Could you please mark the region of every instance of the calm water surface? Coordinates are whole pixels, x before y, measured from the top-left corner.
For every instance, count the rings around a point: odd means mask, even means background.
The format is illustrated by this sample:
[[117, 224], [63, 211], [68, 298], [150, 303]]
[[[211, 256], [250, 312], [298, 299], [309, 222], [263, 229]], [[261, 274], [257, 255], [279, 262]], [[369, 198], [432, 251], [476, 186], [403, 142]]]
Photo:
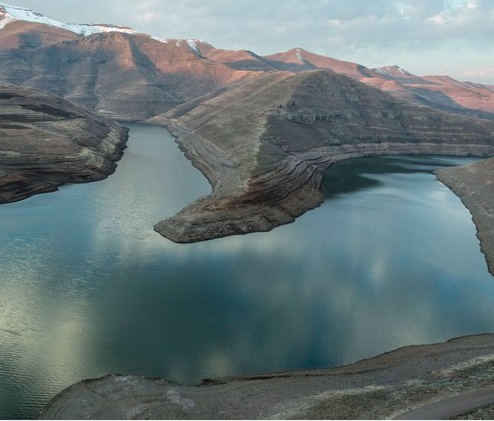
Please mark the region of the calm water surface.
[[189, 245], [176, 245], [152, 231], [155, 222], [175, 213], [192, 200], [209, 192], [208, 182], [184, 158], [169, 135], [162, 128], [133, 125], [129, 145], [115, 175], [98, 183], [68, 186], [55, 193], [34, 197], [19, 203], [0, 206], [0, 418], [32, 418], [52, 396], [74, 382], [111, 373], [130, 373], [162, 377], [178, 382], [195, 383], [206, 377], [344, 364], [405, 345], [442, 341], [455, 336], [494, 331], [494, 278], [488, 274], [469, 213], [455, 196], [433, 177], [431, 169], [463, 163], [465, 159], [409, 157], [371, 158], [344, 163], [327, 171], [325, 186], [327, 202], [290, 225], [266, 233], [227, 238]]

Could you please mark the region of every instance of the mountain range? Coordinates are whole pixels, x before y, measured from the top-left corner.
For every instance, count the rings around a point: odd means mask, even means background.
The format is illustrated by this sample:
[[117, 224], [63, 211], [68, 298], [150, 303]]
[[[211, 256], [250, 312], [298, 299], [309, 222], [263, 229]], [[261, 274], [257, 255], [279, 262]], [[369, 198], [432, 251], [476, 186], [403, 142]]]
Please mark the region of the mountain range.
[[470, 82], [460, 82], [446, 76], [416, 76], [397, 66], [370, 69], [362, 65], [319, 55], [299, 48], [267, 56], [261, 56], [246, 50], [234, 51], [219, 49], [202, 40], [161, 39], [145, 34], [138, 33], [130, 28], [104, 24], [84, 25], [61, 23], [29, 10], [0, 3], [0, 80], [43, 90], [62, 97], [77, 105], [121, 121], [136, 121], [155, 116], [189, 100], [229, 85], [274, 71], [286, 71], [292, 73], [324, 69], [342, 74], [401, 98], [447, 111], [494, 119], [494, 87]]

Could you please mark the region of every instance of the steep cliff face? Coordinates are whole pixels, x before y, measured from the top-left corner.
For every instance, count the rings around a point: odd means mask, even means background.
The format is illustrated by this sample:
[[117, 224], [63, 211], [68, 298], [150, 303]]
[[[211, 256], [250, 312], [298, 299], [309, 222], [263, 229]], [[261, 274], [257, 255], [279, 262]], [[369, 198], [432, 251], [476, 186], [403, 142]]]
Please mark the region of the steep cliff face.
[[315, 71], [294, 75], [290, 73], [271, 73], [178, 108], [167, 114], [154, 118], [153, 122], [167, 125], [178, 139], [180, 146], [209, 179], [213, 187], [211, 195], [194, 202], [175, 216], [156, 225], [154, 229], [176, 242], [189, 242], [235, 234], [269, 230], [281, 224], [291, 222], [298, 216], [321, 203], [322, 197], [319, 191], [322, 170], [338, 160], [359, 156], [382, 154], [415, 153], [486, 156], [494, 153], [494, 123], [486, 120], [474, 119], [441, 112], [431, 108], [403, 101], [344, 76], [328, 71]]
[[59, 98], [28, 88], [22, 88], [12, 85], [0, 84], [0, 203], [17, 201], [38, 193], [56, 190], [59, 185], [66, 183], [98, 180], [104, 178], [115, 170], [116, 166], [115, 162], [121, 157], [127, 136], [127, 130], [114, 123], [79, 108]]

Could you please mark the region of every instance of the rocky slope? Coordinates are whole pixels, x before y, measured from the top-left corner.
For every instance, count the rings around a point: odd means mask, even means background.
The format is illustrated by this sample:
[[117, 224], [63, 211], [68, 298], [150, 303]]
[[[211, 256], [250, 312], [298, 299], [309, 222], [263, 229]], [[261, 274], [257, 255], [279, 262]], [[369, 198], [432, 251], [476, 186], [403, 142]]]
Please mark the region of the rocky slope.
[[154, 229], [176, 242], [191, 242], [235, 234], [269, 230], [279, 225], [293, 221], [298, 216], [321, 203], [322, 196], [318, 189], [323, 169], [339, 160], [365, 155], [414, 153], [487, 156], [494, 154], [494, 122], [459, 116], [403, 101], [347, 77], [328, 71], [313, 71], [294, 75], [288, 72], [270, 73], [191, 102], [155, 118], [150, 122], [167, 125], [194, 164], [199, 167], [210, 181], [213, 188], [211, 195], [194, 202], [175, 216], [157, 224]]
[[127, 130], [98, 116], [77, 107], [59, 98], [32, 89], [6, 84], [0, 84], [0, 203], [17, 201], [35, 194], [56, 190], [63, 183], [91, 181], [104, 178], [115, 170], [117, 160], [121, 157], [127, 136]]
[[461, 199], [465, 205], [470, 211], [477, 229], [477, 235], [480, 241], [482, 250], [486, 257], [488, 266], [490, 273], [494, 274], [494, 157], [483, 161], [465, 166], [448, 168], [442, 169], [436, 173], [438, 179], [452, 189]]
[[[407, 414], [409, 410], [448, 398], [456, 400], [467, 392], [487, 391], [494, 397], [492, 386], [494, 378], [494, 335], [480, 335], [455, 339], [444, 343], [433, 345], [410, 346], [344, 367], [310, 371], [273, 373], [255, 376], [204, 381], [200, 386], [185, 386], [157, 379], [151, 379], [135, 376], [108, 376], [100, 379], [84, 381], [68, 388], [52, 400], [42, 413], [39, 419], [328, 419], [389, 419], [395, 417], [414, 418], [414, 413]], [[468, 411], [448, 405], [446, 400], [446, 412], [448, 416], [461, 414]], [[425, 409], [425, 419], [437, 419]]]

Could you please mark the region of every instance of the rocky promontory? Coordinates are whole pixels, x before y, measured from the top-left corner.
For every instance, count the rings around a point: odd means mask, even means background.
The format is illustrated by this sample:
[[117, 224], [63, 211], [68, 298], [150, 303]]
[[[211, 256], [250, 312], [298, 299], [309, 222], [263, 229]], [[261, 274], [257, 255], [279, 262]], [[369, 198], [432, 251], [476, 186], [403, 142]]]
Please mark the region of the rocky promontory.
[[447, 113], [425, 106], [404, 101], [345, 76], [328, 71], [312, 71], [294, 75], [284, 72], [270, 73], [215, 92], [180, 106], [165, 114], [151, 119], [151, 123], [167, 125], [186, 154], [211, 182], [212, 190], [211, 194], [192, 203], [176, 215], [157, 224], [154, 229], [175, 242], [193, 242], [236, 234], [270, 230], [279, 225], [291, 222], [298, 216], [320, 204], [323, 198], [319, 190], [323, 170], [337, 161], [362, 156], [394, 154], [424, 154], [494, 156], [494, 122]]
[[66, 183], [83, 182], [103, 179], [115, 170], [117, 161], [122, 155], [127, 137], [127, 129], [85, 110], [79, 108], [62, 99], [33, 89], [20, 87], [8, 84], [0, 84], [0, 203], [12, 202], [24, 199], [34, 194], [53, 191], [59, 186]]
[[[494, 334], [464, 337], [433, 345], [409, 346], [343, 367], [315, 370], [284, 372], [203, 381], [202, 385], [190, 386], [137, 376], [110, 375], [100, 379], [86, 380], [71, 386], [54, 398], [40, 415], [40, 419], [393, 419], [443, 419], [464, 414], [494, 402]], [[492, 419], [492, 407], [473, 414], [475, 419]]]

